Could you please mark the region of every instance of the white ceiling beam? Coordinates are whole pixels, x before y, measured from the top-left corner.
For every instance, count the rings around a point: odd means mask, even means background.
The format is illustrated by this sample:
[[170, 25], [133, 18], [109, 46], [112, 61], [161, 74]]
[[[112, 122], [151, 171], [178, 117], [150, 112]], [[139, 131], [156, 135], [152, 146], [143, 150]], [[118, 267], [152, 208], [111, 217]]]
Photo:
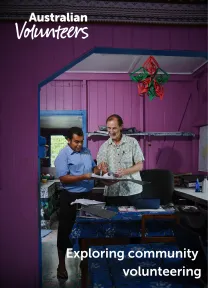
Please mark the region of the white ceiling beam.
[[[93, 65], [93, 60], [96, 54], [90, 56], [82, 62], [81, 62], [74, 66], [71, 70], [67, 71], [69, 73], [97, 73], [104, 74], [109, 73], [116, 74], [114, 73], [121, 74], [128, 74], [133, 71], [138, 67], [142, 66], [142, 63], [149, 57], [142, 55], [118, 55], [112, 58], [113, 54], [109, 54], [109, 58], [106, 54], [99, 54], [99, 59], [96, 60], [101, 64], [97, 66], [97, 70]], [[161, 64], [167, 73], [173, 75], [190, 75], [194, 73], [204, 65], [208, 62], [207, 59], [196, 57], [198, 58], [187, 57], [159, 56], [158, 60]], [[117, 67], [117, 61], [121, 64], [121, 68]], [[106, 69], [109, 65], [108, 71], [102, 71], [102, 69]], [[122, 63], [122, 57], [127, 57], [123, 59], [123, 66]], [[102, 66], [102, 61], [105, 63]], [[118, 69], [115, 72], [115, 68]]]
[[135, 55], [134, 59], [130, 65], [128, 70], [127, 73], [130, 73], [134, 71], [137, 64], [140, 60], [142, 56], [140, 55], [136, 56]]
[[192, 74], [193, 74], [198, 70], [204, 66], [204, 65], [208, 63], [208, 61], [205, 61], [204, 63], [199, 66], [195, 69], [193, 70]]
[[[99, 73], [102, 74], [129, 74], [129, 72], [127, 71], [67, 71], [67, 73], [78, 73], [76, 74], [81, 73], [90, 73], [95, 74]], [[190, 75], [194, 73], [190, 72], [170, 72], [166, 71], [168, 74], [173, 75]], [[161, 74], [163, 73], [159, 73], [157, 74]]]

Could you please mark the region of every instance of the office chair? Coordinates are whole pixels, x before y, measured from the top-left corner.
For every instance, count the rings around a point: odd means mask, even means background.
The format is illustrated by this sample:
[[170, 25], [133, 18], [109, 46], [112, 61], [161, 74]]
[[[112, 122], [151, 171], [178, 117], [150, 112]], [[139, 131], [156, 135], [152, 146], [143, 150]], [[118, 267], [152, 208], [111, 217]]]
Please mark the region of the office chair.
[[141, 196], [144, 198], [156, 198], [160, 199], [161, 206], [162, 205], [166, 205], [172, 202], [172, 197], [174, 189], [174, 178], [172, 172], [168, 170], [154, 169], [150, 169], [152, 170], [144, 170], [140, 172], [142, 180], [145, 181], [151, 182], [151, 184], [145, 185], [143, 187], [143, 191]]

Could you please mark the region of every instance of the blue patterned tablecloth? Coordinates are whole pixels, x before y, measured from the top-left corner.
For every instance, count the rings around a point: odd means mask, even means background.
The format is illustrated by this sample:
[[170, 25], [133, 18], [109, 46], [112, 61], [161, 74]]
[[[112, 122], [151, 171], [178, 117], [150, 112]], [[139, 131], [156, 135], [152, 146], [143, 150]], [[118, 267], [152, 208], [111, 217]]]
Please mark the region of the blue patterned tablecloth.
[[89, 288], [140, 288], [199, 288], [200, 286], [198, 280], [193, 277], [180, 276], [161, 276], [157, 275], [151, 276], [136, 275], [132, 276], [131, 275], [125, 276], [122, 269], [139, 269], [145, 269], [146, 272], [151, 269], [158, 269], [159, 266], [162, 270], [167, 269], [170, 271], [172, 269], [180, 269], [184, 267], [184, 259], [180, 258], [156, 258], [152, 257], [148, 258], [129, 258], [128, 255], [129, 251], [163, 251], [178, 251], [178, 247], [174, 244], [153, 243], [151, 244], [139, 244], [135, 245], [131, 244], [123, 246], [123, 245], [98, 246], [90, 247], [92, 251], [99, 251], [97, 252], [105, 251], [107, 247], [109, 251], [124, 251], [124, 259], [111, 257], [112, 258], [107, 257], [91, 258], [88, 259], [88, 269], [90, 280]]
[[[74, 246], [74, 250], [78, 250], [78, 239], [83, 238], [109, 238], [126, 237], [130, 238], [137, 237], [141, 237], [141, 223], [142, 215], [152, 214], [165, 215], [170, 215], [175, 213], [175, 209], [169, 209], [162, 211], [157, 211], [128, 212], [118, 212], [118, 208], [108, 207], [108, 209], [116, 211], [118, 213], [111, 219], [99, 219], [81, 218], [78, 214], [70, 236], [70, 239]], [[170, 224], [171, 220], [152, 219], [147, 221], [146, 230], [146, 236], [173, 236], [173, 231]]]

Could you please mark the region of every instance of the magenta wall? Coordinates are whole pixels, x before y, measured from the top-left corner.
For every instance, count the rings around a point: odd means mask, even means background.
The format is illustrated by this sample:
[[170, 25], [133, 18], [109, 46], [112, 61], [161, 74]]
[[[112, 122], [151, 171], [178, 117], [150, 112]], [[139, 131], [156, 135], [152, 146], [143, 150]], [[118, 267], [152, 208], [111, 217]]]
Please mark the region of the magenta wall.
[[[74, 39], [57, 40], [39, 38], [35, 40], [25, 39], [17, 40], [14, 23], [1, 23], [0, 27], [1, 47], [0, 59], [1, 67], [1, 97], [0, 114], [1, 140], [1, 167], [5, 168], [0, 170], [0, 215], [2, 231], [0, 241], [1, 287], [26, 287], [39, 288], [38, 247], [38, 168], [37, 150], [38, 136], [38, 84], [45, 79], [90, 49], [96, 46], [131, 48], [168, 49], [206, 51], [206, 28], [157, 26], [107, 25], [89, 25], [89, 36], [86, 40]], [[40, 24], [44, 28], [54, 25], [46, 24]]]
[[82, 94], [82, 81], [52, 81], [46, 85], [41, 88], [40, 99], [40, 104], [41, 110], [81, 110], [82, 108], [85, 110], [86, 108], [85, 106], [83, 107]]
[[[116, 113], [122, 116], [126, 127], [135, 127], [140, 131], [154, 131], [159, 132], [180, 131], [193, 132], [193, 107], [194, 99], [198, 97], [196, 90], [193, 90], [193, 86], [197, 85], [192, 76], [172, 76], [169, 81], [165, 86], [165, 95], [163, 100], [156, 99], [152, 101], [138, 96], [137, 86], [134, 82], [130, 81], [128, 75], [118, 74], [80, 74], [64, 73], [58, 79], [47, 84], [41, 91], [41, 110], [77, 110], [82, 109], [87, 110], [88, 131], [91, 132], [98, 130], [98, 125], [105, 125], [106, 118], [111, 114]], [[176, 173], [183, 172], [191, 172], [195, 171], [194, 160], [195, 155], [193, 152], [194, 148], [191, 140], [186, 138], [165, 138], [151, 137], [151, 139], [141, 138], [140, 141], [145, 157], [145, 168], [148, 169], [154, 168], [169, 169]], [[88, 141], [88, 145], [95, 159], [99, 148], [102, 143], [102, 138], [92, 137]], [[199, 84], [203, 86], [203, 82]], [[84, 107], [83, 103], [87, 104]]]
[[[192, 108], [193, 110], [192, 100], [195, 96], [192, 91], [192, 81], [178, 79], [178, 81], [170, 81], [165, 87], [165, 95], [163, 101], [145, 101], [145, 130], [152, 131], [180, 131], [193, 132], [192, 121]], [[157, 139], [151, 138], [151, 142], [150, 145], [146, 145], [146, 156], [148, 163], [148, 169], [154, 168], [169, 169], [176, 173], [183, 172], [193, 172], [194, 168], [192, 164], [193, 158], [193, 154], [192, 141], [185, 138], [176, 138], [165, 137], [167, 138]]]

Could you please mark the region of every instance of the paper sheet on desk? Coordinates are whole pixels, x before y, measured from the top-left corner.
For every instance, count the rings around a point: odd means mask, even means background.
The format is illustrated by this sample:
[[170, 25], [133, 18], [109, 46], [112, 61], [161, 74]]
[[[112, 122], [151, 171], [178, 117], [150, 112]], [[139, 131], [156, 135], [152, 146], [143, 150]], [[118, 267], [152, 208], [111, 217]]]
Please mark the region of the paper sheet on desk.
[[101, 204], [99, 205], [103, 204], [104, 206], [105, 202], [95, 201], [97, 200], [82, 199], [77, 199], [73, 202], [71, 202], [71, 205], [76, 204], [81, 204], [86, 206], [93, 205], [97, 205]]
[[124, 206], [120, 206], [119, 208], [119, 212], [152, 212], [150, 211], [157, 212], [163, 212], [165, 211], [160, 205], [160, 208], [156, 209], [136, 209], [136, 208], [132, 206], [133, 207]]
[[112, 182], [119, 181], [129, 181], [142, 185], [149, 184], [150, 182], [143, 181], [132, 179], [119, 178], [111, 176], [108, 176], [107, 173], [102, 176], [97, 175], [93, 173], [91, 177], [91, 178], [99, 180], [103, 181], [102, 180], [106, 182], [107, 181], [111, 182], [112, 180]]

